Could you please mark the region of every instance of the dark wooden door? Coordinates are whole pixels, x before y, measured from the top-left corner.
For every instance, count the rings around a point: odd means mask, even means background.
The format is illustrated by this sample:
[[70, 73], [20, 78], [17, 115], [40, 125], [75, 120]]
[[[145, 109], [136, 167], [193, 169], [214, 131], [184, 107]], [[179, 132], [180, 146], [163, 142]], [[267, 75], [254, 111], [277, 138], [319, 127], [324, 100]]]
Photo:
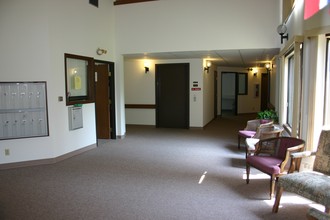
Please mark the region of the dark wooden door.
[[262, 75], [261, 82], [261, 102], [260, 107], [262, 112], [268, 108], [269, 94], [269, 77], [267, 73], [263, 73]]
[[157, 64], [156, 67], [156, 127], [177, 128], [189, 128], [189, 64], [185, 63], [183, 64]]
[[110, 115], [110, 105], [111, 103], [109, 99], [109, 72], [108, 65], [106, 64], [95, 64], [95, 72], [97, 72], [97, 77], [95, 89], [95, 94], [96, 122], [97, 138], [102, 139], [109, 139], [111, 135], [110, 134], [111, 130]]

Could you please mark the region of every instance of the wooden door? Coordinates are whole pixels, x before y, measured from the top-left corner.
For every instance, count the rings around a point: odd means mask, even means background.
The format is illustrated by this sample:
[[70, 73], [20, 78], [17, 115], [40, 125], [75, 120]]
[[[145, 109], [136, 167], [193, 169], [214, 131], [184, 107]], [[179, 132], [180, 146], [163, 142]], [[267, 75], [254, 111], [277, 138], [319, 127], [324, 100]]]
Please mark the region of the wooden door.
[[157, 64], [156, 67], [156, 127], [177, 128], [189, 128], [189, 64], [185, 63], [183, 64]]
[[110, 111], [110, 105], [111, 103], [109, 99], [109, 72], [108, 65], [106, 64], [95, 64], [95, 72], [97, 72], [95, 91], [96, 124], [97, 136], [98, 139], [109, 139], [111, 134]]

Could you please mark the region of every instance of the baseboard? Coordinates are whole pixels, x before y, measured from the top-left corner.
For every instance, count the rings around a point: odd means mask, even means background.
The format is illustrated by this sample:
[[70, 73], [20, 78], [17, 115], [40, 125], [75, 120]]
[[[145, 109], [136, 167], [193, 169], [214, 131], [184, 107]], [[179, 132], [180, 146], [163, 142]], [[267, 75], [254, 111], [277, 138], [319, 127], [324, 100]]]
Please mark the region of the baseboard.
[[0, 170], [4, 170], [9, 169], [27, 167], [31, 166], [44, 165], [57, 163], [59, 162], [67, 159], [93, 149], [97, 147], [96, 144], [91, 144], [93, 145], [90, 145], [72, 152], [70, 152], [68, 153], [55, 158], [44, 159], [27, 161], [10, 163], [4, 164], [0, 164]]
[[124, 139], [126, 136], [126, 134], [122, 135], [117, 135], [116, 138], [119, 139]]
[[189, 127], [190, 130], [203, 130], [205, 128], [203, 127]]

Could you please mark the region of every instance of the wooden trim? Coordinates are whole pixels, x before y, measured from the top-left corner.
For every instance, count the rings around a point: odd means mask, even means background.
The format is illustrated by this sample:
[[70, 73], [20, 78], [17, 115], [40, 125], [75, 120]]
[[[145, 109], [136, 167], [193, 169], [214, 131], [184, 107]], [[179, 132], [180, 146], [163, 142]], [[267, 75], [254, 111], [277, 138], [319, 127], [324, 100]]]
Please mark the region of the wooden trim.
[[116, 0], [114, 3], [114, 5], [119, 5], [126, 4], [137, 3], [144, 2], [153, 1], [157, 1], [155, 0]]
[[156, 105], [154, 104], [125, 104], [125, 108], [129, 108], [142, 109], [155, 109], [156, 107]]
[[74, 156], [81, 154], [85, 152], [93, 149], [96, 148], [96, 144], [91, 144], [93, 145], [90, 145], [72, 152], [62, 155], [58, 157], [46, 159], [34, 160], [21, 162], [17, 162], [4, 164], [0, 164], [0, 170], [3, 170], [17, 168], [27, 167], [31, 166], [44, 165], [57, 163], [66, 159], [68, 159]]

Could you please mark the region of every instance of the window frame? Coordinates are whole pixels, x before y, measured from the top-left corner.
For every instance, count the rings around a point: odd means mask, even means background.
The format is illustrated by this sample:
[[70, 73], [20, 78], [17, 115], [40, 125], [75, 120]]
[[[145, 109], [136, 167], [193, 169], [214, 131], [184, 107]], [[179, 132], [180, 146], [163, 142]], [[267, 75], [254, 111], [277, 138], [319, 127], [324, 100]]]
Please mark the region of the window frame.
[[[66, 99], [66, 106], [72, 105], [79, 104], [91, 103], [95, 102], [94, 95], [94, 60], [92, 57], [88, 57], [72, 54], [64, 53], [65, 73], [65, 77]], [[79, 63], [80, 62], [85, 62], [86, 64], [85, 68], [81, 69], [82, 73], [80, 75], [78, 70], [79, 78], [79, 84], [78, 89], [73, 86], [74, 79], [72, 79], [75, 73], [73, 73], [75, 68], [80, 68], [80, 66], [74, 67], [75, 63], [69, 61], [75, 60]], [[73, 93], [74, 90], [83, 90], [77, 94]]]

